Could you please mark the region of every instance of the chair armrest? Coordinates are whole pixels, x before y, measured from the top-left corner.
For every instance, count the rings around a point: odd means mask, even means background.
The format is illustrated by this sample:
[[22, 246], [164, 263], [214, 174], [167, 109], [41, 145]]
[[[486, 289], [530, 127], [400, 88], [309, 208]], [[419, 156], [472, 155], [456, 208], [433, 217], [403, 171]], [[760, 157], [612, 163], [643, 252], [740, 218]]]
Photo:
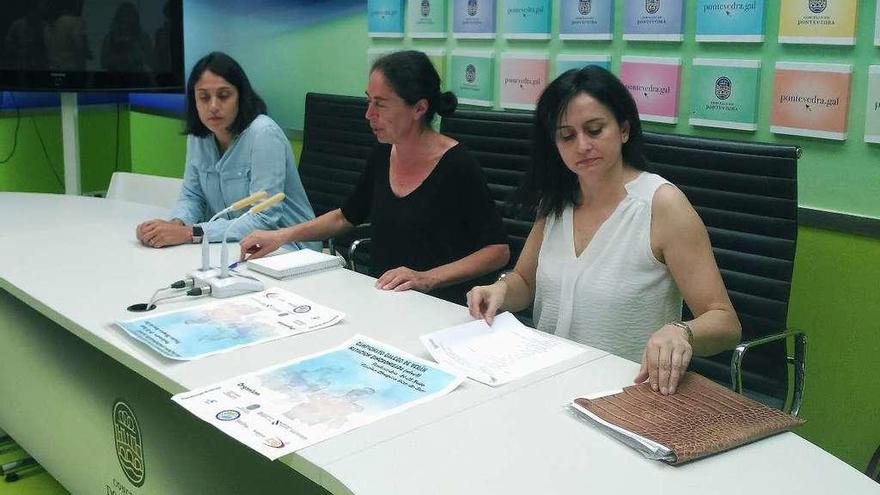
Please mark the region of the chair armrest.
[[351, 230], [338, 238], [334, 237], [327, 239], [328, 248], [331, 254], [338, 255], [338, 252], [341, 247], [337, 245], [337, 239], [344, 241], [348, 239], [358, 239], [370, 237], [371, 231], [371, 223], [365, 223], [356, 226]]
[[781, 340], [794, 339], [794, 356], [786, 355], [786, 363], [794, 367], [794, 390], [789, 410], [790, 414], [797, 416], [803, 398], [805, 367], [806, 336], [804, 332], [799, 330], [787, 330], [782, 332], [739, 344], [734, 350], [731, 359], [731, 380], [734, 392], [742, 394], [742, 364], [746, 352], [754, 347]]
[[358, 248], [363, 245], [371, 242], [371, 238], [360, 238], [362, 239], [357, 239], [352, 242], [349, 248], [349, 260], [350, 270], [357, 271], [355, 263], [355, 255]]

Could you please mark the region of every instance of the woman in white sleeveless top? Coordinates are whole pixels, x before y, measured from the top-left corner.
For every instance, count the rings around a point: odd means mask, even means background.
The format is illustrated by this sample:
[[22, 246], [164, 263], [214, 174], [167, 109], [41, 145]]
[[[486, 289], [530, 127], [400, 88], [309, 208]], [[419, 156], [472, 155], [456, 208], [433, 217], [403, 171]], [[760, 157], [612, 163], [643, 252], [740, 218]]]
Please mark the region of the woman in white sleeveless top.
[[[682, 192], [658, 175], [645, 172], [641, 127], [636, 106], [628, 91], [613, 74], [595, 65], [568, 71], [551, 83], [539, 99], [535, 116], [534, 164], [517, 196], [518, 202], [537, 209], [537, 218], [514, 270], [492, 285], [475, 287], [467, 294], [471, 315], [491, 321], [497, 311], [524, 309], [533, 303], [536, 328], [642, 363], [634, 382], [649, 381], [656, 392], [673, 394], [693, 355], [711, 355], [734, 347], [740, 338], [740, 326], [715, 263], [705, 226]], [[682, 296], [696, 317], [688, 322], [681, 322]]]

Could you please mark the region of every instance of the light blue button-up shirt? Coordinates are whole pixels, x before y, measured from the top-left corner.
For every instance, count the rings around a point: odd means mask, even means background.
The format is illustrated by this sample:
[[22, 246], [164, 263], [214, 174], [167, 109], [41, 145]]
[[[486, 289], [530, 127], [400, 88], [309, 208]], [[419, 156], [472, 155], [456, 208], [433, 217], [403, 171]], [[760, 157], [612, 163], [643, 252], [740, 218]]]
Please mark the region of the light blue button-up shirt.
[[[213, 135], [202, 138], [191, 135], [187, 138], [186, 162], [182, 189], [176, 205], [169, 215], [186, 223], [201, 225], [209, 241], [221, 242], [226, 231], [228, 240], [238, 240], [255, 230], [273, 230], [294, 225], [314, 218], [314, 213], [302, 185], [288, 140], [280, 127], [269, 116], [259, 115], [242, 133], [235, 137], [227, 150], [221, 156]], [[247, 209], [227, 213], [211, 223], [204, 223], [212, 216], [234, 202], [263, 189], [271, 196], [282, 191], [287, 197], [278, 205], [233, 223], [234, 219], [242, 215]], [[320, 250], [320, 243], [295, 243], [296, 248], [307, 247]]]

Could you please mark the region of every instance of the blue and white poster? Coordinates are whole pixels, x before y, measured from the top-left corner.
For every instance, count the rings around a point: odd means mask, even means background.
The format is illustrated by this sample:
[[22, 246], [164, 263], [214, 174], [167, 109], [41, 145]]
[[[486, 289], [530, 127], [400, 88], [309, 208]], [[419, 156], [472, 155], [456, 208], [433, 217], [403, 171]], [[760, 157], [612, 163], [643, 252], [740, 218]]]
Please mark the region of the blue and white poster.
[[338, 347], [198, 389], [176, 395], [171, 398], [197, 417], [272, 460], [287, 454], [442, 396], [454, 390], [464, 380], [462, 375], [364, 336], [357, 335]]
[[379, 38], [402, 38], [404, 33], [404, 0], [367, 0], [368, 28], [368, 33], [370, 37]]
[[684, 0], [626, 0], [624, 4], [623, 27], [623, 39], [634, 41], [683, 41], [683, 32]]
[[563, 40], [613, 40], [613, 22], [614, 0], [560, 0], [559, 4], [560, 30], [559, 38]]
[[503, 17], [504, 35], [506, 39], [528, 39], [545, 40], [550, 38], [550, 20], [551, 0], [504, 0], [502, 13]]
[[475, 39], [495, 39], [496, 27], [496, 0], [453, 0], [453, 34], [454, 38]]
[[561, 54], [556, 57], [556, 62], [554, 78], [569, 70], [574, 69], [580, 69], [589, 65], [596, 65], [610, 71], [611, 61], [611, 57], [607, 55], [588, 55], [566, 54]]
[[695, 40], [701, 42], [764, 42], [764, 20], [765, 0], [734, 0], [698, 0], [696, 11], [696, 31]]

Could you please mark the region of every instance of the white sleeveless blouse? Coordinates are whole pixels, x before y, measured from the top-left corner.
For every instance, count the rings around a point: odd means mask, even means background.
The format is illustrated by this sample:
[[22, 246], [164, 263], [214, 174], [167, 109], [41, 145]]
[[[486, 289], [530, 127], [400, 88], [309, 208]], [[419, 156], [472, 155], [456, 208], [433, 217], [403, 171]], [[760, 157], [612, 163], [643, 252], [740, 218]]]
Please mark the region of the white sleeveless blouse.
[[534, 318], [538, 329], [598, 348], [639, 363], [645, 345], [651, 334], [667, 323], [681, 318], [682, 297], [667, 267], [655, 258], [650, 246], [651, 207], [654, 194], [659, 187], [670, 182], [657, 175], [644, 172], [625, 185], [627, 195], [599, 228], [580, 256], [575, 256], [572, 205], [567, 206], [561, 216], [551, 215], [546, 218], [543, 239], [538, 258]]

